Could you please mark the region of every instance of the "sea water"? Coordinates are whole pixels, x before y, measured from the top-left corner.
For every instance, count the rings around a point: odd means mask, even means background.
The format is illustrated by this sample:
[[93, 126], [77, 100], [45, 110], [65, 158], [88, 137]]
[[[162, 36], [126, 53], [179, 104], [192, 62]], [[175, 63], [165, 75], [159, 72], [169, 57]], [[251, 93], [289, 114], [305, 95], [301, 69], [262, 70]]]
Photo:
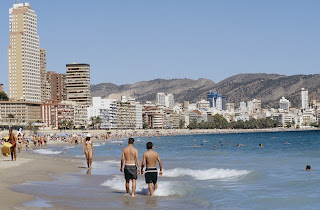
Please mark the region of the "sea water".
[[[89, 208], [121, 208], [138, 209], [160, 208], [179, 209], [183, 208], [214, 209], [269, 209], [273, 208], [288, 209], [320, 209], [320, 131], [300, 131], [298, 132], [283, 132], [224, 134], [196, 135], [148, 137], [136, 137], [134, 146], [139, 150], [139, 157], [141, 162], [142, 155], [146, 150], [146, 143], [150, 141], [154, 143], [154, 150], [158, 152], [163, 163], [163, 177], [158, 178], [159, 189], [156, 190], [153, 199], [148, 196], [147, 186], [142, 175], [138, 175], [137, 186], [137, 198], [132, 198], [125, 195], [124, 176], [120, 171], [120, 161], [122, 149], [127, 146], [127, 139], [116, 139], [94, 144], [94, 155], [92, 171], [83, 170], [76, 174], [64, 174], [57, 177], [53, 177], [53, 181], [40, 182], [32, 181], [14, 187], [15, 190], [31, 194], [38, 198], [33, 202], [29, 202], [24, 206], [31, 207], [45, 207], [49, 205], [54, 207]], [[45, 155], [79, 158], [83, 161], [83, 167], [86, 166], [81, 146], [50, 146], [33, 152]], [[305, 171], [306, 165], [311, 165], [312, 171]], [[260, 143], [265, 147], [259, 147]]]

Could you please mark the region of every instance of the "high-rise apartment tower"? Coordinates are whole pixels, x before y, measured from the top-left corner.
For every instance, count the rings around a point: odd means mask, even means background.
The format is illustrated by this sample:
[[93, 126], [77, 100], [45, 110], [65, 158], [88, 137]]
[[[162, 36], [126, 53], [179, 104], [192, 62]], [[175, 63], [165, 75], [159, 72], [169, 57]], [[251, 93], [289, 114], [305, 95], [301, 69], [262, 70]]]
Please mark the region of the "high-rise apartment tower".
[[309, 103], [308, 94], [308, 90], [307, 90], [303, 88], [301, 90], [301, 99], [302, 107], [300, 108], [305, 109], [309, 108]]
[[37, 16], [34, 10], [32, 10], [29, 3], [19, 3], [13, 5], [13, 7], [9, 9], [9, 31], [10, 43], [8, 49], [8, 66], [9, 98], [17, 100], [23, 100], [33, 102], [41, 102], [40, 57], [39, 37], [37, 31]]
[[91, 104], [90, 82], [90, 65], [88, 64], [67, 64], [66, 80], [67, 100], [74, 101], [82, 105], [90, 106]]

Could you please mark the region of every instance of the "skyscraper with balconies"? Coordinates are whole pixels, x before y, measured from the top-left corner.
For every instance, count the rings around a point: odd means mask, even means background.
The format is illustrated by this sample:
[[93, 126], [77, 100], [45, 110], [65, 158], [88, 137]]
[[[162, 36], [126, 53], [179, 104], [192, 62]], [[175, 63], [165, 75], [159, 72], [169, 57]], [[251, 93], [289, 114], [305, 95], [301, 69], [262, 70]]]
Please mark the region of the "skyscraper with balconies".
[[66, 76], [66, 84], [67, 96], [67, 100], [76, 102], [83, 105], [90, 106], [91, 104], [90, 82], [90, 65], [88, 64], [78, 64], [74, 63], [72, 64], [68, 64], [66, 65], [67, 69]]
[[13, 7], [9, 9], [9, 31], [10, 43], [8, 49], [8, 66], [9, 98], [16, 100], [23, 100], [33, 102], [41, 102], [41, 95], [40, 64], [40, 52], [39, 37], [37, 31], [37, 16], [34, 10], [32, 10], [29, 3], [19, 3], [13, 5]]
[[80, 64], [75, 63], [66, 65], [67, 69], [66, 76], [66, 84], [67, 100], [76, 102], [78, 109], [75, 110], [75, 127], [86, 127], [88, 122], [87, 119], [87, 109], [91, 104], [90, 80], [90, 64]]

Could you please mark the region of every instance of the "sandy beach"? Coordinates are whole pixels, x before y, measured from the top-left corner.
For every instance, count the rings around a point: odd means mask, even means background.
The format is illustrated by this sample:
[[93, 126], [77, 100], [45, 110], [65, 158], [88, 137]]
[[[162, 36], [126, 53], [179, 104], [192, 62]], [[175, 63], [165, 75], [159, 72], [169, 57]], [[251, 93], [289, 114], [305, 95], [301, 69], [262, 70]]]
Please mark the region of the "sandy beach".
[[35, 199], [32, 195], [20, 193], [10, 190], [13, 185], [25, 183], [27, 181], [42, 181], [51, 180], [51, 175], [60, 176], [58, 175], [62, 173], [75, 172], [79, 171], [82, 166], [80, 161], [72, 159], [55, 157], [51, 157], [40, 155], [34, 154], [30, 152], [23, 152], [17, 154], [17, 161], [12, 162], [10, 157], [0, 156], [0, 170], [1, 182], [0, 189], [1, 195], [0, 197], [1, 209], [11, 209], [15, 207], [19, 207], [24, 202], [29, 201]]

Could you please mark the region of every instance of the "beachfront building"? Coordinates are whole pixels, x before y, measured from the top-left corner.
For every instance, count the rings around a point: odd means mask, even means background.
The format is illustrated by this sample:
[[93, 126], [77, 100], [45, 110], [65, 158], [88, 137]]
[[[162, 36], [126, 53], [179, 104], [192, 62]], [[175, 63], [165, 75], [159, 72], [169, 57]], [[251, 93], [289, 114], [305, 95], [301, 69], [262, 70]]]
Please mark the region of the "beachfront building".
[[226, 103], [226, 110], [229, 112], [234, 113], [235, 111], [235, 104], [233, 103]]
[[83, 128], [87, 126], [88, 122], [87, 117], [88, 117], [87, 113], [87, 109], [91, 104], [90, 81], [90, 64], [80, 64], [74, 63], [72, 64], [67, 64], [66, 67], [67, 68], [66, 75], [66, 84], [67, 100], [76, 102], [77, 106], [75, 112], [75, 124], [76, 128]]
[[28, 123], [41, 122], [40, 107], [41, 103], [30, 102], [22, 101], [0, 101], [0, 121], [2, 126], [28, 125], [26, 124]]
[[286, 99], [283, 97], [282, 97], [279, 102], [279, 108], [284, 110], [288, 112], [290, 108], [290, 101]]
[[247, 109], [250, 114], [256, 113], [260, 113], [261, 111], [261, 100], [255, 99], [251, 100], [253, 101], [248, 101], [247, 104]]
[[145, 128], [158, 129], [166, 128], [165, 127], [165, 114], [164, 110], [158, 107], [157, 107], [150, 106], [143, 109], [143, 123]]
[[308, 108], [309, 108], [309, 101], [308, 94], [308, 90], [307, 90], [303, 88], [301, 90], [301, 108], [304, 110]]
[[128, 102], [123, 102], [119, 101], [118, 103], [117, 101], [117, 129], [135, 129], [136, 127], [136, 105]]
[[57, 73], [52, 71], [48, 71], [46, 75], [46, 80], [49, 85], [49, 87], [47, 87], [47, 97], [52, 100], [61, 101], [67, 100], [66, 83], [66, 74]]
[[210, 104], [210, 105], [211, 108], [215, 108], [219, 110], [226, 110], [226, 99], [227, 101], [226, 97], [221, 94], [219, 94], [216, 92], [211, 91], [207, 93], [207, 100]]
[[61, 102], [57, 100], [48, 100], [46, 103], [41, 105], [41, 111], [42, 123], [43, 121], [45, 127], [47, 127], [55, 129], [61, 128], [65, 128], [67, 127], [71, 129], [74, 127], [75, 117], [75, 111], [76, 103], [71, 101], [61, 101]]
[[203, 99], [203, 100], [197, 102], [196, 105], [197, 109], [206, 110], [210, 108], [210, 102]]
[[41, 102], [43, 103], [47, 101], [48, 99], [47, 87], [47, 83], [48, 83], [46, 78], [47, 74], [46, 63], [46, 50], [44, 49], [40, 49], [40, 74], [41, 92]]
[[156, 102], [158, 105], [162, 105], [167, 107], [171, 109], [174, 107], [174, 98], [173, 94], [159, 93], [157, 93], [156, 96]]
[[189, 117], [189, 123], [195, 123], [193, 122], [200, 123], [202, 120], [202, 115], [200, 111], [198, 110], [190, 110], [192, 111], [188, 111], [187, 113]]
[[291, 127], [293, 123], [294, 119], [294, 115], [293, 115], [290, 113], [280, 113], [278, 116], [278, 120], [282, 125], [284, 127]]
[[243, 113], [246, 112], [247, 112], [247, 107], [246, 102], [240, 102], [239, 112]]
[[136, 105], [136, 129], [143, 129], [143, 120], [142, 116], [143, 114], [142, 109], [143, 111], [142, 105], [138, 103], [134, 104]]
[[100, 128], [105, 129], [113, 129], [117, 128], [117, 101], [114, 99], [103, 99], [100, 97], [93, 97], [92, 100], [92, 105], [87, 108], [88, 117], [88, 121], [90, 121], [92, 117], [100, 117], [102, 121], [101, 125], [100, 123]]
[[32, 10], [29, 3], [18, 3], [13, 5], [13, 7], [9, 9], [9, 37], [10, 43], [8, 49], [8, 76], [9, 94], [9, 98], [13, 100], [24, 100], [30, 102], [41, 102], [41, 91], [40, 66], [40, 50], [39, 37], [37, 31], [37, 16], [34, 10]]

